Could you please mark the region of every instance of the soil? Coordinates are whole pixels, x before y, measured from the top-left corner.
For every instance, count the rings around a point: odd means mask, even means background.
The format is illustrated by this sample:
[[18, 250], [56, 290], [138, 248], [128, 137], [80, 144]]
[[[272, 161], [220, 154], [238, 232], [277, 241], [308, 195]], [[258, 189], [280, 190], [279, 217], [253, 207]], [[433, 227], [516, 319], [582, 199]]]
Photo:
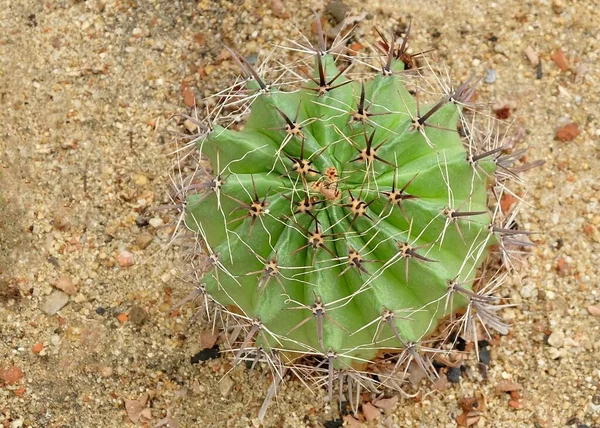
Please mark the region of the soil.
[[[181, 248], [170, 244], [172, 213], [152, 209], [168, 202], [176, 135], [182, 128], [172, 115], [190, 111], [195, 101], [231, 84], [237, 73], [234, 63], [222, 55], [224, 44], [234, 46], [245, 56], [272, 49], [272, 45], [311, 31], [312, 10], [323, 11], [322, 2], [281, 0], [246, 1], [136, 0], [1, 0], [0, 5], [0, 223], [0, 423], [7, 427], [226, 426], [258, 426], [257, 414], [270, 382], [266, 369], [250, 372], [223, 357], [192, 364], [191, 360], [210, 340], [209, 325], [194, 323], [192, 306], [170, 313], [171, 304], [188, 294], [191, 286], [181, 280]], [[546, 165], [526, 174], [527, 192], [518, 225], [538, 233], [531, 238], [538, 245], [522, 258], [518, 277], [503, 293], [518, 305], [502, 315], [513, 323], [510, 334], [491, 347], [488, 378], [481, 380], [474, 360], [459, 382], [438, 393], [427, 389], [418, 399], [400, 398], [398, 405], [380, 416], [368, 405], [356, 415], [365, 426], [453, 427], [467, 397], [485, 397], [485, 406], [474, 426], [516, 427], [594, 426], [600, 424], [600, 205], [600, 137], [599, 42], [596, 36], [600, 13], [593, 0], [525, 2], [370, 1], [345, 0], [328, 7], [334, 16], [361, 15], [354, 40], [364, 45], [377, 39], [373, 25], [387, 32], [404, 27], [413, 19], [412, 49], [435, 49], [434, 57], [446, 64], [456, 82], [473, 74], [486, 77], [478, 89], [478, 101], [486, 101], [517, 130], [525, 130], [529, 160], [544, 159]], [[298, 381], [285, 382], [265, 419], [264, 426], [338, 426], [339, 411], [327, 403], [325, 390], [309, 390]], [[522, 389], [511, 394], [496, 389], [514, 389], [516, 383]]]

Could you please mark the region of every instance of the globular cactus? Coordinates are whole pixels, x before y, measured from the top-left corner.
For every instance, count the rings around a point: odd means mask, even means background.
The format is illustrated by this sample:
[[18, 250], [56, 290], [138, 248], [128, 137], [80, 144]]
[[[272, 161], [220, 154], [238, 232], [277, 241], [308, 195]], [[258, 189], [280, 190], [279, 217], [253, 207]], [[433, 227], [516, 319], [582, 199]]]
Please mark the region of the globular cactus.
[[204, 272], [198, 291], [246, 328], [234, 351], [237, 359], [261, 358], [277, 367], [291, 368], [302, 375], [312, 372], [332, 389], [334, 380], [347, 374], [348, 379], [370, 378], [368, 372], [385, 373], [398, 379], [412, 364], [432, 379], [437, 376], [430, 357], [459, 334], [477, 342], [477, 328], [507, 334], [508, 328], [497, 314], [501, 302], [492, 294], [504, 276], [482, 273], [482, 266], [494, 249], [505, 253], [519, 231], [511, 229], [498, 201], [507, 180], [517, 175], [508, 168], [513, 157], [505, 157], [511, 145], [494, 136], [494, 125], [485, 130], [472, 126], [473, 111], [466, 112], [474, 90], [473, 79], [454, 88], [444, 84], [433, 102], [407, 45], [408, 33], [399, 46], [382, 36], [378, 66], [368, 68], [374, 58], [344, 55], [339, 49], [344, 39], [328, 50], [322, 33], [316, 46], [295, 47], [310, 58], [272, 72], [272, 80], [235, 52], [230, 53], [245, 75], [243, 84], [221, 94], [220, 112], [197, 124], [204, 130], [192, 143], [210, 166], [204, 174], [194, 174], [186, 185], [185, 223], [198, 239]]

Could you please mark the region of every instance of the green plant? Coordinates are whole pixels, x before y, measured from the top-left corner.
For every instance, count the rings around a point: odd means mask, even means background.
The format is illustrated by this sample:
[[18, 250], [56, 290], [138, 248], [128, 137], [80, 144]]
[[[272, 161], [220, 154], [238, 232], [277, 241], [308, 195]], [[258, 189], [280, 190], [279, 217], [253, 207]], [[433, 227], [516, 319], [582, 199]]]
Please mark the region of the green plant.
[[236, 343], [236, 360], [262, 358], [277, 370], [271, 396], [284, 369], [322, 377], [332, 393], [334, 379], [346, 375], [349, 382], [373, 381], [368, 372], [380, 373], [380, 382], [394, 385], [414, 365], [432, 379], [437, 376], [431, 357], [459, 335], [477, 342], [479, 325], [506, 335], [508, 327], [496, 313], [503, 306], [493, 294], [504, 278], [499, 269], [481, 269], [493, 250], [499, 250], [508, 261], [508, 245], [517, 244], [511, 218], [501, 211], [499, 199], [506, 190], [505, 182], [517, 175], [509, 168], [515, 156], [506, 154], [512, 147], [497, 137], [495, 124], [479, 129], [474, 107], [469, 103], [474, 91], [473, 78], [456, 88], [442, 82], [434, 100], [428, 82], [408, 51], [408, 32], [400, 46], [382, 36], [380, 66], [372, 67], [367, 56], [339, 54], [345, 40], [338, 41], [328, 50], [321, 32], [317, 46], [297, 48], [307, 53], [310, 59], [274, 70], [271, 85], [240, 54], [230, 53], [245, 74], [245, 81], [220, 94], [221, 102], [205, 122], [195, 121], [203, 130], [193, 141], [202, 158], [209, 161], [209, 169], [193, 175], [186, 183], [185, 225], [193, 232], [202, 251], [195, 251], [195, 262], [201, 261], [202, 279], [198, 292], [245, 328], [245, 337]]

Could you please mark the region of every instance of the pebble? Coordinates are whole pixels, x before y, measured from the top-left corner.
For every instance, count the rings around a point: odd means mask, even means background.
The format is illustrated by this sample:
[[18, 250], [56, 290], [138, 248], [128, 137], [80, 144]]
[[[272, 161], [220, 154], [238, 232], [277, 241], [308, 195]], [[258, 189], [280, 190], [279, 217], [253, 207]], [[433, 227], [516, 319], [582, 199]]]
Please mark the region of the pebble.
[[154, 239], [153, 235], [147, 232], [143, 232], [136, 237], [136, 244], [140, 249], [144, 249], [148, 247]]
[[154, 228], [158, 228], [161, 227], [164, 223], [161, 217], [155, 217], [149, 220], [149, 224]]
[[77, 290], [70, 277], [68, 276], [63, 276], [54, 282], [54, 287], [66, 293], [71, 296], [77, 293]]
[[577, 137], [581, 132], [581, 131], [578, 127], [577, 123], [572, 122], [563, 126], [556, 130], [555, 137], [557, 139], [564, 142], [571, 141]]
[[19, 418], [14, 420], [10, 423], [10, 428], [20, 428], [24, 426], [24, 420], [23, 418]]
[[479, 351], [479, 360], [481, 363], [489, 366], [490, 362], [490, 352], [488, 348], [486, 347], [482, 347]]
[[551, 54], [551, 58], [563, 73], [569, 70], [569, 66], [563, 51], [560, 48], [556, 50]]
[[326, 7], [326, 11], [331, 15], [335, 22], [335, 24], [342, 22], [345, 18], [348, 10], [348, 6], [341, 1], [330, 1]]
[[132, 253], [126, 250], [122, 250], [117, 256], [117, 261], [120, 267], [129, 267], [133, 265], [135, 263], [134, 256]]
[[138, 186], [144, 186], [148, 184], [148, 177], [142, 174], [135, 174], [134, 179], [134, 183]]
[[0, 368], [0, 378], [4, 383], [8, 385], [12, 385], [18, 383], [23, 376], [23, 371], [19, 367], [15, 366], [8, 367], [10, 368], [4, 369]]
[[502, 53], [505, 52], [505, 46], [499, 43], [494, 46], [494, 51], [498, 53]]
[[227, 375], [223, 377], [219, 383], [219, 389], [223, 397], [228, 397], [229, 394], [234, 385], [234, 383], [232, 379], [231, 379], [229, 375]]
[[280, 0], [271, 0], [271, 4], [270, 4], [273, 15], [278, 18], [285, 18], [288, 14], [286, 13], [284, 3]]
[[380, 417], [381, 413], [377, 408], [370, 403], [364, 403], [362, 406], [362, 410], [366, 420], [368, 421], [372, 421], [377, 419]]
[[453, 383], [459, 383], [461, 379], [461, 368], [459, 367], [451, 367], [448, 371], [447, 376], [448, 380]]
[[565, 341], [565, 337], [563, 332], [559, 330], [556, 330], [552, 332], [548, 338], [548, 344], [553, 347], [556, 348], [560, 348], [564, 345]]
[[182, 91], [183, 100], [185, 105], [190, 108], [195, 106], [195, 96], [193, 88], [185, 87]]
[[496, 71], [493, 69], [488, 69], [486, 73], [486, 75], [484, 79], [485, 83], [492, 84], [496, 81]]
[[148, 316], [147, 312], [142, 308], [139, 306], [133, 306], [130, 310], [128, 316], [129, 321], [138, 326], [141, 326], [146, 320]]
[[197, 126], [195, 123], [188, 119], [186, 119], [183, 124], [186, 129], [192, 134], [196, 132], [197, 128]]
[[539, 57], [535, 50], [530, 46], [527, 46], [524, 51], [524, 53], [527, 58], [533, 66], [537, 66], [539, 62]]
[[536, 286], [532, 284], [526, 284], [519, 290], [522, 297], [526, 299], [533, 298], [537, 297], [538, 293], [538, 290]]
[[41, 307], [42, 312], [48, 315], [54, 315], [64, 307], [69, 301], [69, 296], [64, 291], [54, 290], [45, 300]]
[[600, 308], [599, 306], [591, 305], [587, 307], [588, 312], [593, 316], [596, 317], [600, 317]]

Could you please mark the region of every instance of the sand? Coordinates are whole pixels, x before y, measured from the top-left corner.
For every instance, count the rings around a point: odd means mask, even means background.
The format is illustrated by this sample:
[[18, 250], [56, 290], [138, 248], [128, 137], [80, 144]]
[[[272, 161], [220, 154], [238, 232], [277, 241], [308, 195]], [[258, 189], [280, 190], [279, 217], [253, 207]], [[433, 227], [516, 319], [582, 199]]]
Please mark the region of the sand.
[[[150, 209], [167, 202], [176, 139], [172, 132], [183, 130], [170, 116], [188, 111], [192, 95], [201, 98], [231, 84], [237, 73], [233, 63], [220, 57], [225, 43], [236, 47], [244, 56], [267, 50], [287, 37], [299, 37], [296, 28], [311, 34], [311, 7], [322, 11], [321, 2], [263, 1], [70, 0], [58, 1], [0, 1], [0, 198], [0, 423], [7, 427], [253, 426], [269, 383], [267, 370], [246, 371], [221, 358], [191, 365], [190, 358], [202, 349], [201, 332], [211, 326], [193, 323], [193, 306], [170, 315], [169, 307], [189, 292], [190, 285], [181, 281], [181, 249], [170, 244], [170, 229], [160, 226], [173, 220], [173, 214]], [[487, 404], [475, 426], [517, 427], [597, 426], [600, 422], [600, 294], [599, 290], [600, 218], [600, 119], [597, 110], [600, 103], [597, 30], [600, 14], [593, 1], [486, 2], [408, 1], [344, 2], [350, 15], [368, 14], [357, 25], [356, 40], [364, 44], [375, 41], [374, 25], [388, 32], [413, 20], [413, 49], [436, 48], [435, 56], [447, 65], [456, 81], [494, 69], [495, 82], [480, 84], [478, 99], [498, 108], [508, 106], [513, 129], [527, 132], [528, 160], [545, 159], [546, 165], [526, 174], [528, 195], [519, 220], [520, 227], [540, 233], [531, 238], [537, 244], [518, 267], [519, 277], [502, 291], [519, 306], [503, 313], [513, 324], [510, 334], [492, 348], [487, 380], [479, 380], [474, 361], [460, 383], [416, 400], [402, 398], [395, 408], [367, 423], [362, 412], [356, 416], [367, 426], [453, 427], [460, 412], [459, 398], [483, 395]], [[264, 426], [333, 426], [340, 413], [325, 402], [325, 391], [308, 391], [300, 382], [286, 382], [264, 421]], [[556, 130], [573, 122], [581, 133], [568, 142], [555, 138]], [[507, 380], [522, 386], [519, 399], [494, 390]], [[541, 76], [530, 60], [541, 60]]]

